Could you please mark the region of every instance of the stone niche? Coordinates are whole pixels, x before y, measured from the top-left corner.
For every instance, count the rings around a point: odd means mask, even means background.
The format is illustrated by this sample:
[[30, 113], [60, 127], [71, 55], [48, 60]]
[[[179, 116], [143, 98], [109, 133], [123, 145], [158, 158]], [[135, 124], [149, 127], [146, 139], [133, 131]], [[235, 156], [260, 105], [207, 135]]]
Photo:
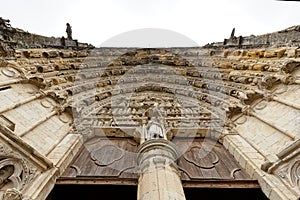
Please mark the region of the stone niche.
[[46, 162], [42, 157], [35, 153], [34, 153], [33, 149], [24, 143], [19, 139], [12, 134], [9, 128], [5, 127], [0, 124], [0, 200], [13, 200], [30, 199], [26, 193], [30, 189], [31, 185], [38, 176], [44, 171], [51, 167], [51, 164]]

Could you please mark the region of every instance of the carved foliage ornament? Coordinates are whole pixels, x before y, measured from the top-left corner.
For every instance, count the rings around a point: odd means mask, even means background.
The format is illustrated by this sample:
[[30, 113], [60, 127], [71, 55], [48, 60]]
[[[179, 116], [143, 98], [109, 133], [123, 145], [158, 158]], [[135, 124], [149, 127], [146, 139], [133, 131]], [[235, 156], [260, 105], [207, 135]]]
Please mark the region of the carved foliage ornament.
[[23, 189], [25, 185], [31, 181], [36, 174], [37, 169], [29, 164], [28, 162], [17, 153], [3, 145], [4, 144], [0, 144], [0, 190], [4, 190], [8, 191], [13, 188], [19, 191]]
[[282, 165], [276, 173], [288, 186], [294, 189], [299, 192], [300, 192], [300, 157], [299, 157], [294, 160], [284, 164], [285, 165]]
[[23, 200], [21, 199], [25, 200], [24, 199], [21, 192], [14, 188], [10, 189], [7, 189], [3, 196], [3, 200]]
[[290, 178], [289, 176], [292, 185], [293, 187], [297, 187], [300, 188], [300, 160], [298, 160], [292, 164], [289, 169], [290, 173], [289, 172], [290, 176]]
[[4, 187], [7, 183], [12, 182], [12, 187], [17, 189], [21, 189], [22, 187], [22, 165], [21, 160], [14, 158], [0, 158], [0, 188]]

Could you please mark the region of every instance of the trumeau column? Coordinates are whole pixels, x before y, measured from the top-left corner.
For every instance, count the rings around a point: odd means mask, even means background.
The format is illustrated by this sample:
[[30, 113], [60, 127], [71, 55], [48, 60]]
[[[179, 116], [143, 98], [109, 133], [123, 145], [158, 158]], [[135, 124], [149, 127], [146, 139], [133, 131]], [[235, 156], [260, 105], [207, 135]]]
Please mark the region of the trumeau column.
[[176, 161], [177, 157], [177, 152], [174, 144], [167, 140], [162, 138], [148, 140], [141, 144], [138, 149], [137, 163], [139, 167], [140, 171], [139, 179], [138, 184], [138, 200], [185, 200], [185, 197], [179, 173], [177, 167]]

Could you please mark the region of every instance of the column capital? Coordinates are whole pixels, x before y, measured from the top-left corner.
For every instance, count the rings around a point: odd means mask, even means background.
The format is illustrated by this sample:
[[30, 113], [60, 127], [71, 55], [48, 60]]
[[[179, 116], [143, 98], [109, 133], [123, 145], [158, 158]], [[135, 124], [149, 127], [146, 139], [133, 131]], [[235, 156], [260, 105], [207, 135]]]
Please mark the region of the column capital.
[[155, 162], [155, 160], [164, 159], [166, 163], [167, 162], [173, 163], [177, 160], [178, 156], [177, 149], [176, 151], [176, 146], [171, 142], [167, 140], [163, 139], [152, 139], [146, 141], [140, 145], [137, 151], [138, 155], [137, 156], [137, 162], [138, 166], [141, 166], [147, 159], [147, 161], [152, 160]]

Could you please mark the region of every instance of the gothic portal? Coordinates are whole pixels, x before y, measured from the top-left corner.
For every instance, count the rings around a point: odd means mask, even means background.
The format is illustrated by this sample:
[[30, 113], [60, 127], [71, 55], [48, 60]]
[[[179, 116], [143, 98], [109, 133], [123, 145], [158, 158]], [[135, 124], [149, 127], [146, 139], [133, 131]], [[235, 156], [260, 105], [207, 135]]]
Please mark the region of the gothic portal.
[[0, 200], [18, 200], [95, 199], [107, 195], [112, 199], [122, 198], [143, 200], [154, 199], [165, 200], [202, 199], [287, 199], [298, 200], [300, 193], [300, 156], [299, 152], [300, 124], [300, 34], [298, 25], [282, 31], [260, 36], [238, 37], [233, 36], [223, 42], [209, 44], [203, 47], [163, 48], [99, 48], [68, 38], [50, 38], [25, 32], [0, 22]]

